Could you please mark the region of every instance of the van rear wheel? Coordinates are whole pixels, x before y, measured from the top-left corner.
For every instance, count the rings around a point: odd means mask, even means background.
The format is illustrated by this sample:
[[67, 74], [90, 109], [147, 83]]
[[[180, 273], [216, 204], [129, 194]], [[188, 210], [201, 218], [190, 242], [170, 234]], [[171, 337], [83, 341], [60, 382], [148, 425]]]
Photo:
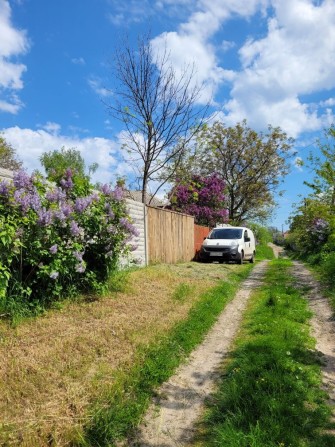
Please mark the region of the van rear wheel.
[[240, 265], [243, 264], [244, 258], [244, 253], [242, 250], [240, 258], [238, 261], [238, 262]]
[[253, 253], [249, 261], [250, 263], [254, 263], [255, 261], [255, 253]]

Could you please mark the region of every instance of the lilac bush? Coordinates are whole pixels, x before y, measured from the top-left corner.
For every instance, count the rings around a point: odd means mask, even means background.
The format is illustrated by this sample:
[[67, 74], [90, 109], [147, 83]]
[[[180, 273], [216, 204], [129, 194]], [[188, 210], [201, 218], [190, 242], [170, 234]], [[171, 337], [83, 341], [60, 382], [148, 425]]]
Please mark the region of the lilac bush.
[[325, 242], [327, 239], [329, 232], [330, 228], [330, 224], [325, 219], [321, 218], [317, 218], [313, 220], [311, 227], [311, 233], [316, 237], [317, 241], [321, 242]]
[[204, 177], [199, 175], [193, 175], [190, 181], [185, 181], [179, 180], [173, 190], [169, 197], [171, 204], [173, 210], [193, 215], [197, 224], [209, 226], [214, 226], [218, 223], [226, 222], [228, 217], [228, 212], [226, 208], [226, 198], [224, 193], [225, 187], [224, 181], [215, 172], [212, 175]]
[[138, 234], [126, 211], [122, 188], [113, 189], [110, 185], [103, 185], [98, 192], [91, 187], [88, 195], [78, 196], [75, 191], [75, 182], [69, 168], [57, 185], [52, 185], [39, 175], [30, 176], [24, 171], [15, 172], [13, 182], [0, 181], [0, 310], [9, 312], [8, 303], [15, 306], [19, 302], [28, 309], [46, 305], [63, 297], [87, 291], [94, 292], [102, 290], [112, 270], [116, 268], [121, 255], [132, 250], [134, 245], [129, 243]]

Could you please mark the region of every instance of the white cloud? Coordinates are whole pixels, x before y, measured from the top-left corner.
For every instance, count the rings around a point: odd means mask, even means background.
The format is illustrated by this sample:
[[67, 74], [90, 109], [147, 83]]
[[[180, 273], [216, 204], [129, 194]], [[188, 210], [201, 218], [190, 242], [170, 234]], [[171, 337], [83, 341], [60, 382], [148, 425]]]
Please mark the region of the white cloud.
[[335, 98], [331, 97], [324, 101], [321, 101], [320, 104], [321, 107], [331, 107], [335, 105]]
[[92, 77], [88, 79], [88, 83], [92, 90], [97, 94], [102, 97], [107, 97], [112, 95], [112, 91], [104, 87], [102, 79], [101, 79], [97, 77]]
[[[167, 32], [160, 35], [152, 40], [152, 44], [155, 52], [160, 53], [166, 48], [170, 55], [171, 62], [177, 74], [181, 73], [185, 64], [191, 65], [195, 64], [196, 75], [193, 82], [204, 86], [200, 100], [201, 102], [205, 103], [211, 99], [217, 92], [219, 88], [223, 83], [232, 82], [235, 77], [235, 73], [220, 66], [215, 47], [211, 44], [210, 40], [219, 30], [223, 23], [229, 19], [233, 14], [238, 14], [245, 18], [252, 16], [258, 8], [263, 8], [267, 0], [251, 0], [247, 2], [243, 0], [228, 0], [224, 2], [220, 0], [198, 0], [188, 21], [185, 22], [180, 25], [178, 31]], [[169, 4], [174, 2], [169, 0]]]
[[122, 161], [119, 152], [120, 142], [97, 137], [80, 139], [80, 138], [66, 136], [53, 132], [57, 127], [57, 123], [49, 123], [37, 130], [25, 129], [16, 126], [11, 128], [3, 129], [2, 133], [7, 142], [11, 144], [16, 151], [18, 158], [22, 160], [25, 168], [30, 172], [36, 169], [42, 170], [39, 160], [40, 156], [45, 152], [62, 149], [63, 145], [66, 149], [73, 148], [79, 150], [87, 166], [95, 162], [99, 164], [98, 170], [92, 177], [93, 181], [106, 182], [114, 181], [117, 176], [121, 176], [130, 172], [130, 168], [128, 164]]
[[61, 129], [61, 126], [57, 123], [52, 122], [48, 122], [44, 125], [38, 126], [45, 130], [49, 133], [53, 135], [58, 135]]
[[[319, 104], [310, 103], [304, 98], [308, 95], [335, 88], [335, 2], [331, 0], [316, 3], [312, 0], [255, 0], [247, 2], [243, 0], [198, 0], [193, 6], [193, 11], [188, 20], [178, 26], [178, 30], [161, 34], [152, 41], [155, 51], [160, 52], [166, 46], [171, 55], [172, 65], [180, 72], [185, 63], [195, 63], [197, 71], [197, 82], [206, 84], [201, 100], [206, 102], [211, 94], [217, 94], [224, 84], [231, 86], [230, 98], [224, 102], [224, 121], [232, 125], [246, 118], [249, 124], [257, 128], [264, 128], [270, 123], [276, 126], [280, 126], [294, 138], [305, 131], [316, 131], [335, 120], [331, 107], [335, 105], [332, 99]], [[230, 19], [238, 17], [247, 21], [256, 13], [261, 13], [268, 29], [264, 38], [248, 38], [238, 52], [242, 69], [234, 71], [225, 68], [225, 60], [219, 60], [217, 51], [221, 48], [214, 47], [212, 39]], [[160, 0], [160, 5], [170, 6], [179, 4], [177, 0]], [[232, 44], [224, 41], [220, 51], [233, 48]], [[272, 14], [271, 18], [266, 16], [267, 12]], [[328, 107], [325, 111], [322, 107]]]
[[236, 76], [231, 93], [232, 99], [225, 104], [227, 116], [236, 118], [240, 120], [246, 117], [254, 126], [261, 126], [269, 122], [274, 125], [278, 125], [295, 137], [305, 131], [315, 131], [334, 118], [330, 109], [325, 113], [321, 113], [315, 104], [303, 102], [301, 96], [315, 93], [335, 87], [335, 60], [333, 56], [335, 51], [335, 3], [331, 0], [326, 0], [317, 6], [310, 0], [273, 0], [273, 5], [275, 9], [275, 16], [269, 20], [267, 36], [263, 39], [247, 41], [239, 52], [243, 70]]
[[117, 26], [126, 26], [133, 22], [137, 23], [142, 21], [154, 14], [154, 9], [151, 4], [151, 2], [147, 0], [143, 0], [139, 2], [138, 0], [129, 0], [126, 2], [121, 2], [118, 0], [109, 0], [113, 10], [113, 13], [108, 14], [108, 18], [110, 22]]
[[71, 62], [77, 65], [85, 65], [86, 63], [85, 59], [82, 57], [78, 57], [80, 58], [73, 58], [72, 57]]
[[29, 42], [25, 31], [17, 29], [11, 24], [11, 9], [8, 0], [0, 0], [0, 94], [3, 96], [0, 99], [0, 111], [16, 114], [23, 105], [15, 95], [15, 91], [19, 90], [23, 88], [22, 76], [26, 69], [26, 65], [11, 60], [14, 56], [16, 57], [27, 52], [29, 48]]
[[12, 93], [8, 95], [9, 101], [3, 100], [0, 99], [0, 111], [8, 112], [12, 114], [16, 114], [23, 106], [23, 104], [15, 93]]

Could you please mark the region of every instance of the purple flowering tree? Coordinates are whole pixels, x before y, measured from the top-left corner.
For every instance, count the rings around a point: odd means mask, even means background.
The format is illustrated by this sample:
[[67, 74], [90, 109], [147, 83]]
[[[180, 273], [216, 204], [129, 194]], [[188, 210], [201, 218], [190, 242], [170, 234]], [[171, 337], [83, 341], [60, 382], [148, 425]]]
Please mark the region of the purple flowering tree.
[[118, 186], [114, 189], [105, 184], [97, 191], [90, 186], [85, 195], [78, 195], [75, 177], [70, 169], [67, 169], [57, 185], [53, 186], [40, 175], [29, 176], [25, 171], [17, 171], [12, 182], [0, 181], [0, 312], [6, 313], [19, 304], [28, 311], [50, 303], [63, 297], [88, 291], [99, 292], [103, 289], [111, 271], [116, 268], [120, 256], [133, 249], [133, 240], [138, 234], [127, 213], [123, 196], [123, 189]]
[[178, 181], [169, 196], [172, 210], [188, 214], [193, 215], [197, 224], [209, 226], [214, 226], [218, 223], [226, 222], [228, 217], [226, 205], [225, 188], [225, 184], [221, 178], [215, 173], [208, 176], [193, 175], [189, 181]]

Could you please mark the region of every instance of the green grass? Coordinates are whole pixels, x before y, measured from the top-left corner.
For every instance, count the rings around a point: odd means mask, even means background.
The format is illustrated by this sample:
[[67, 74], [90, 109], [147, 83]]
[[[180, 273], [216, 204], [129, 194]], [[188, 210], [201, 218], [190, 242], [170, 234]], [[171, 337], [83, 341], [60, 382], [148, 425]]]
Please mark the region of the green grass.
[[276, 260], [271, 262], [264, 287], [253, 296], [251, 305], [235, 348], [227, 365], [223, 372], [218, 391], [209, 404], [205, 420], [200, 426], [201, 434], [196, 442], [196, 446], [254, 447], [335, 447], [335, 438], [325, 432], [330, 426], [330, 410], [325, 403], [326, 395], [321, 389], [320, 359], [314, 349], [314, 340], [310, 337], [308, 323], [311, 315], [306, 302], [291, 285], [289, 272], [290, 260]]
[[177, 286], [172, 295], [172, 297], [175, 301], [179, 301], [182, 302], [190, 296], [194, 288], [190, 285], [186, 283], [182, 283]]
[[256, 246], [256, 259], [259, 260], [263, 260], [267, 259], [270, 260], [274, 259], [274, 254], [272, 248], [271, 248], [265, 244], [261, 244]]
[[[136, 360], [126, 373], [119, 374], [112, 388], [104, 391], [103, 395], [92, 409], [90, 420], [77, 443], [72, 445], [99, 447], [106, 446], [114, 446], [116, 441], [126, 437], [136, 427], [149, 404], [150, 400], [153, 396], [156, 388], [170, 377], [176, 368], [201, 341], [227, 303], [232, 299], [241, 281], [246, 278], [252, 267], [251, 265], [245, 265], [236, 271], [231, 273], [227, 281], [223, 281], [217, 286], [204, 293], [201, 299], [190, 311], [187, 320], [181, 322], [175, 326], [171, 332], [154, 343], [141, 348]], [[175, 292], [175, 299], [182, 299], [190, 291], [184, 287]]]

